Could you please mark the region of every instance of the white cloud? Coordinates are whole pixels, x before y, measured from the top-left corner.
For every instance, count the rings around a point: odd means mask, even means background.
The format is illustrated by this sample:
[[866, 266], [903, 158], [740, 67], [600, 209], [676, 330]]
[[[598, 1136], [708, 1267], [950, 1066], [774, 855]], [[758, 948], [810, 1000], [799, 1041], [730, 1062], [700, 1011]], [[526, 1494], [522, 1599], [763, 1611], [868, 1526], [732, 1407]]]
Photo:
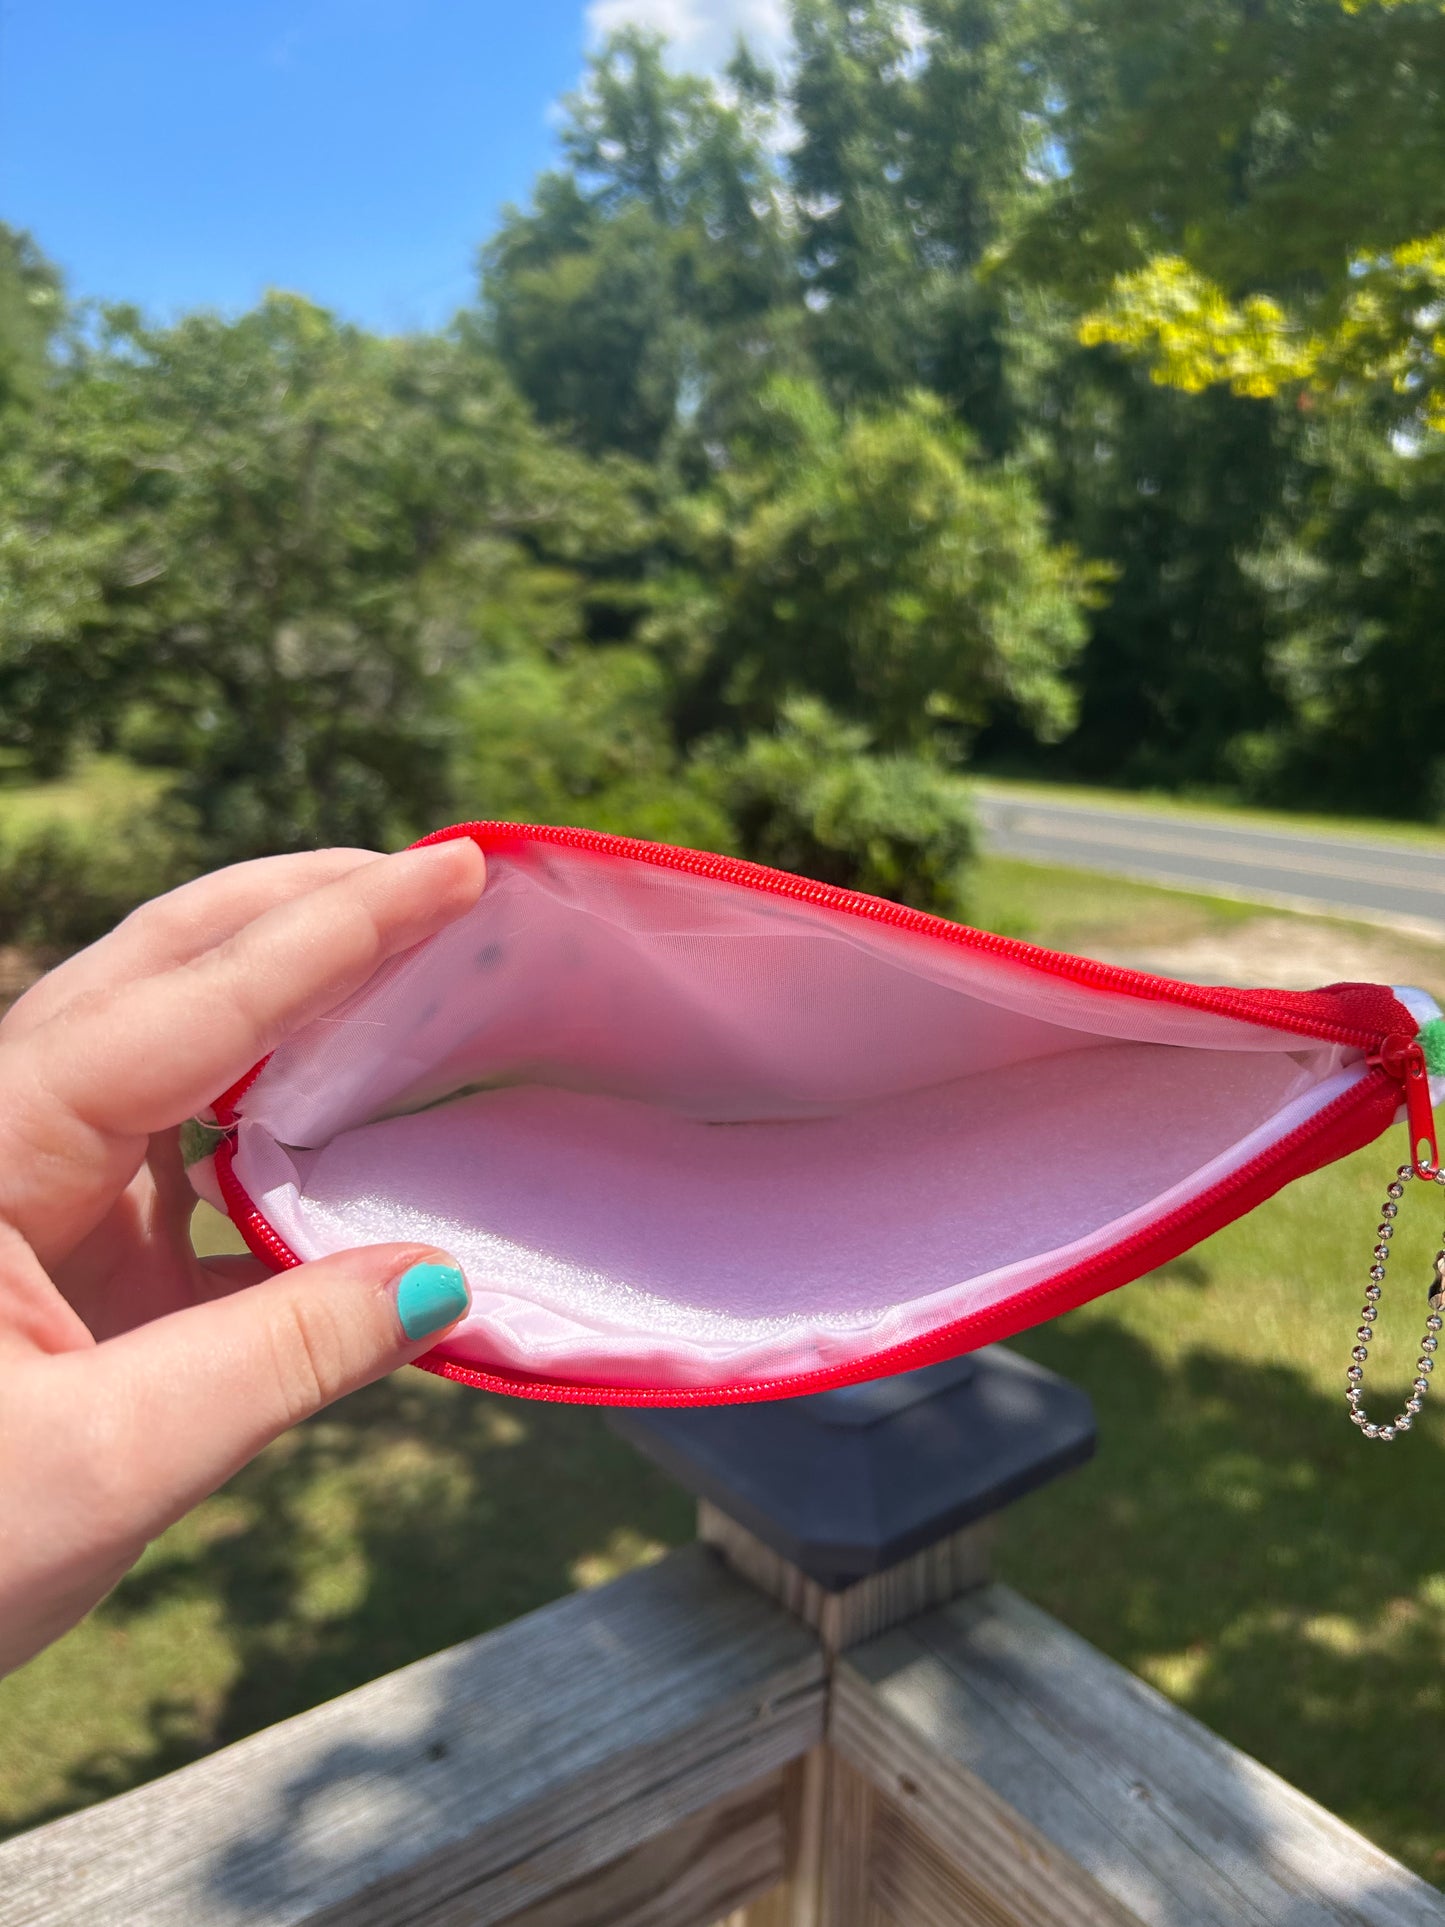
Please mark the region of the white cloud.
[[670, 42], [672, 65], [687, 72], [718, 73], [731, 57], [740, 34], [758, 58], [772, 62], [782, 60], [788, 45], [786, 0], [589, 0], [586, 17], [589, 34], [594, 44], [619, 27], [636, 25], [658, 32]]

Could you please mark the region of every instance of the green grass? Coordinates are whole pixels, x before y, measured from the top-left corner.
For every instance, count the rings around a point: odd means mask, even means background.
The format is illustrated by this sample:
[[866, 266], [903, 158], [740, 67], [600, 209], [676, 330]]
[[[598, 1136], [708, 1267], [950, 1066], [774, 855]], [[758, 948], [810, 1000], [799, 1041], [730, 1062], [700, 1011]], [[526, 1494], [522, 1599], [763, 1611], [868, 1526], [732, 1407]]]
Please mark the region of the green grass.
[[29, 779], [17, 758], [0, 756], [0, 834], [26, 832], [53, 824], [81, 826], [110, 823], [128, 816], [157, 799], [171, 779], [167, 772], [142, 768], [118, 756], [94, 755], [79, 761], [72, 772], [54, 781], [38, 783]]
[[[1100, 1415], [1100, 1454], [1092, 1466], [1021, 1504], [1008, 1518], [999, 1560], [1004, 1577], [1435, 1882], [1445, 1885], [1439, 1738], [1445, 1718], [1445, 1409], [1390, 1448], [1366, 1446], [1344, 1419], [1343, 1377], [1378, 1201], [1399, 1147], [1383, 1143], [1306, 1180], [1160, 1272], [1015, 1342], [1090, 1390]], [[158, 1543], [92, 1619], [0, 1687], [0, 1830], [15, 1830], [143, 1780], [417, 1657], [649, 1558], [691, 1535], [691, 1508], [680, 1492], [616, 1441], [599, 1414], [491, 1399], [405, 1371], [292, 1433]], [[1247, 924], [1250, 908], [1102, 877], [989, 860], [976, 873], [972, 911], [978, 922], [1064, 948], [1166, 946]], [[1372, 1395], [1382, 1407], [1409, 1376], [1440, 1219], [1408, 1196], [1392, 1273], [1405, 1287], [1386, 1299]], [[1445, 956], [1420, 947], [1423, 980], [1441, 990]], [[214, 1249], [234, 1236], [211, 1215], [201, 1236]]]
[[1144, 812], [1198, 821], [1220, 820], [1235, 826], [1307, 831], [1445, 850], [1445, 827], [1388, 819], [1262, 809], [1213, 796], [1196, 799], [1154, 791], [1126, 791], [1079, 785], [988, 777], [978, 779], [979, 790], [1024, 802], [1029, 799]]
[[[1345, 1419], [1344, 1378], [1377, 1209], [1396, 1147], [1378, 1145], [1307, 1179], [1161, 1271], [1016, 1341], [1017, 1348], [1089, 1389], [1099, 1414], [1100, 1455], [1088, 1469], [1021, 1504], [1008, 1518], [999, 1563], [1003, 1575], [1085, 1636], [1426, 1876], [1445, 1885], [1445, 1834], [1438, 1746], [1445, 1716], [1445, 1558], [1438, 1498], [1445, 1478], [1445, 1414], [1428, 1406], [1414, 1432], [1387, 1448], [1362, 1441]], [[1441, 1215], [1438, 1196], [1407, 1199], [1369, 1380], [1371, 1410], [1394, 1413], [1412, 1370]]]
[[1261, 915], [1259, 906], [1140, 883], [1071, 868], [1055, 867], [991, 856], [978, 858], [970, 874], [966, 909], [969, 920], [979, 928], [1056, 948], [1087, 954], [1092, 946], [1133, 945], [1142, 951], [1246, 925]]
[[677, 1488], [642, 1464], [595, 1412], [494, 1399], [407, 1370], [346, 1400], [287, 1436], [154, 1545], [112, 1596], [82, 1625], [0, 1686], [0, 1831], [12, 1831], [128, 1787], [426, 1654], [532, 1609], [579, 1585], [598, 1583], [690, 1537], [693, 1509]]

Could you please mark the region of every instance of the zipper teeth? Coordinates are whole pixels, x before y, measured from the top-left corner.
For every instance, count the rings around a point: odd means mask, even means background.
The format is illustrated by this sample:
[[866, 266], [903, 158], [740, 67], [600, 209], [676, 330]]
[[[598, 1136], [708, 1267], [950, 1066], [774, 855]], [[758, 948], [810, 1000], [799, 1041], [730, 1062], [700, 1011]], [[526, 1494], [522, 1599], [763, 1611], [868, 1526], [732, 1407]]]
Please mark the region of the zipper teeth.
[[254, 1083], [269, 1062], [272, 1053], [266, 1053], [247, 1073], [216, 1100], [212, 1107], [219, 1127], [227, 1128], [237, 1120], [237, 1108], [241, 1099]]
[[[1192, 985], [1063, 953], [952, 922], [932, 914], [739, 859], [577, 828], [482, 821], [452, 825], [419, 840], [416, 849], [467, 835], [485, 847], [514, 842], [538, 842], [624, 858], [814, 904], [1016, 962], [1067, 981], [1232, 1016], [1243, 1016], [1260, 1027], [1363, 1048], [1379, 1047], [1383, 1033], [1282, 1012], [1265, 1016], [1251, 1000], [1252, 995], [1221, 987]], [[259, 1065], [228, 1097], [241, 1095], [260, 1069]]]
[[262, 1215], [236, 1176], [233, 1167], [236, 1145], [233, 1137], [226, 1137], [216, 1146], [215, 1167], [217, 1182], [229, 1215], [254, 1255], [264, 1258], [282, 1270], [293, 1267], [303, 1262]]
[[1008, 1337], [1046, 1315], [1051, 1302], [1067, 1299], [1060, 1312], [1088, 1300], [1088, 1280], [1130, 1263], [1133, 1255], [1164, 1243], [1173, 1232], [1184, 1230], [1216, 1206], [1283, 1163], [1395, 1081], [1383, 1070], [1373, 1069], [1353, 1089], [1342, 1094], [1313, 1117], [1213, 1187], [1140, 1232], [1053, 1279], [1043, 1281], [1005, 1302], [967, 1315], [931, 1333], [841, 1366], [699, 1390], [663, 1390], [571, 1384], [484, 1372], [429, 1353], [413, 1362], [427, 1371], [473, 1388], [567, 1404], [645, 1407], [698, 1407], [803, 1395], [921, 1366], [977, 1345]]

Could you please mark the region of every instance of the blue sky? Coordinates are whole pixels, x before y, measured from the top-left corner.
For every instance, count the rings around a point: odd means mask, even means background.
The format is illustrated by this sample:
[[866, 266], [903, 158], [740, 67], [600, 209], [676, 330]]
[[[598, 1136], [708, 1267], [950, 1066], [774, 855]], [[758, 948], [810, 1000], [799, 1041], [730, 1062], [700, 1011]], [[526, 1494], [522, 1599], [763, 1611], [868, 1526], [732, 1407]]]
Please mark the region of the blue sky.
[[654, 25], [674, 39], [682, 65], [713, 66], [741, 24], [766, 45], [777, 40], [781, 0], [566, 0], [114, 0], [0, 0], [0, 219], [29, 230], [65, 271], [73, 294], [135, 301], [158, 317], [198, 304], [239, 311], [270, 285], [299, 291], [375, 328], [397, 329], [441, 322], [474, 291], [474, 253], [505, 201], [522, 199], [553, 151], [551, 106], [578, 78], [590, 37], [628, 18]]

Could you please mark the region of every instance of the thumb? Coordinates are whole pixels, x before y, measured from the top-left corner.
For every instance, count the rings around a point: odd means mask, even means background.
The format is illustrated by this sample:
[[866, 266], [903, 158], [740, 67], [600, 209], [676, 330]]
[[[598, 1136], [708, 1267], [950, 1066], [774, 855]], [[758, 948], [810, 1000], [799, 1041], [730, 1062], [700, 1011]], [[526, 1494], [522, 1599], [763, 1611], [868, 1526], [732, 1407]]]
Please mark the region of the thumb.
[[148, 1539], [208, 1495], [280, 1433], [339, 1398], [419, 1356], [466, 1313], [471, 1297], [460, 1269], [448, 1255], [429, 1246], [392, 1244], [358, 1249], [301, 1265], [232, 1294], [164, 1317], [104, 1343], [85, 1359], [103, 1421], [117, 1510]]

